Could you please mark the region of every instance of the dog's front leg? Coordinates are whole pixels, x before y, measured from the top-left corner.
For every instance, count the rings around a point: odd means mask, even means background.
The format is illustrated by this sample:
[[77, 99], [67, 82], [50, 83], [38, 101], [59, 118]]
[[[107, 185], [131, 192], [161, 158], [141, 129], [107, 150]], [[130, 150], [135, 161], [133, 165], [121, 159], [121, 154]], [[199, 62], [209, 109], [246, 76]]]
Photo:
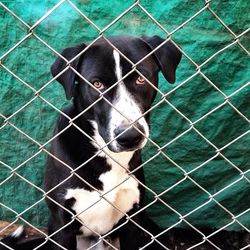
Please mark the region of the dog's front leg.
[[[69, 234], [69, 232], [67, 230], [63, 229], [54, 236], [52, 238], [54, 241], [58, 243], [58, 245], [57, 246], [54, 242], [53, 245], [53, 250], [60, 250], [64, 249], [62, 248], [63, 247], [67, 249], [68, 250], [75, 250], [77, 249], [77, 245], [76, 236], [75, 234]], [[61, 247], [59, 246], [63, 246]]]
[[122, 227], [119, 233], [120, 246], [120, 250], [138, 250], [140, 247], [140, 238], [141, 240], [140, 234], [141, 234], [140, 230], [136, 225], [131, 222], [128, 222], [127, 224]]

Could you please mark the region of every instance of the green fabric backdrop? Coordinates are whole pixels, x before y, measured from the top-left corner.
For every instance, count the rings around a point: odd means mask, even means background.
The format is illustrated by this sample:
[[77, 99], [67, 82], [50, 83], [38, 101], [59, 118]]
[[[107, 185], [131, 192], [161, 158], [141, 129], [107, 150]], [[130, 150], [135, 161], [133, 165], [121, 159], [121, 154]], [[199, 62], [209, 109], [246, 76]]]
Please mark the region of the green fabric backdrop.
[[[168, 227], [180, 221], [179, 216], [170, 209], [170, 206], [183, 216], [208, 201], [210, 196], [192, 182], [194, 181], [212, 194], [223, 190], [216, 198], [218, 202], [236, 216], [248, 209], [250, 202], [250, 172], [246, 173], [244, 178], [224, 190], [224, 188], [240, 178], [240, 172], [219, 155], [211, 161], [190, 174], [192, 181], [184, 176], [183, 172], [172, 162], [161, 154], [145, 165], [146, 183], [158, 195], [180, 181], [180, 183], [160, 196], [162, 202], [157, 201], [148, 209], [152, 217], [161, 226]], [[24, 162], [39, 151], [39, 147], [7, 124], [0, 131], [0, 195], [0, 202], [19, 213], [29, 208], [22, 216], [36, 226], [46, 226], [47, 212], [44, 200], [33, 206], [42, 197], [42, 193], [15, 175], [10, 178], [11, 173], [4, 163], [14, 168], [24, 163], [16, 172], [36, 185], [42, 187], [46, 155], [43, 151], [29, 161]], [[235, 40], [228, 32], [207, 9], [173, 35], [172, 39], [199, 65], [216, 52]], [[66, 1], [34, 29], [34, 33], [59, 52], [64, 48], [83, 42], [87, 42], [97, 37], [98, 31], [79, 15]], [[50, 66], [56, 58], [55, 54], [32, 35], [2, 60], [2, 64], [31, 86], [37, 90], [51, 79]], [[222, 91], [228, 96], [240, 88], [250, 80], [249, 61], [246, 53], [236, 44], [211, 60], [202, 68], [202, 72]], [[201, 76], [197, 75], [166, 98], [193, 122], [224, 102], [224, 97]], [[227, 104], [194, 125], [206, 138], [220, 148], [244, 133], [249, 129], [249, 123]], [[38, 98], [19, 112], [9, 121], [14, 125], [42, 144], [51, 138], [58, 112], [49, 106], [42, 100]], [[217, 154], [214, 148], [195, 132], [191, 130], [161, 151], [188, 172]], [[140, 2], [168, 31], [172, 31], [205, 6], [203, 1], [190, 0], [186, 1], [175, 0], [164, 1], [145, 0]], [[189, 128], [189, 123], [167, 103], [163, 103], [153, 110], [151, 118], [151, 139], [162, 147]], [[21, 108], [34, 97], [33, 91], [9, 74], [4, 68], [0, 66], [0, 113], [8, 117]], [[158, 35], [166, 38], [164, 33], [137, 5], [104, 33], [108, 36], [122, 34], [137, 35]], [[135, 1], [97, 1], [79, 0], [72, 2], [101, 29], [105, 27]], [[234, 33], [239, 34], [246, 30], [249, 17], [247, 0], [231, 1], [211, 1], [210, 7]], [[28, 29], [0, 6], [0, 57], [28, 34]], [[194, 226], [208, 226], [218, 228], [232, 222], [232, 216], [223, 209], [216, 202], [211, 201], [185, 218]], [[31, 26], [59, 1], [28, 1], [1, 1], [9, 8]], [[248, 134], [222, 151], [225, 156], [242, 171], [249, 170], [250, 152], [250, 135]], [[161, 76], [159, 87], [165, 94], [196, 72], [195, 66], [183, 56], [177, 72], [177, 82], [171, 86]], [[66, 103], [62, 87], [55, 81], [41, 92], [42, 96], [60, 110]], [[250, 89], [249, 85], [230, 98], [230, 102], [249, 119], [250, 115], [249, 101]], [[0, 219], [13, 221], [16, 215], [4, 206], [0, 206]], [[142, 156], [145, 161], [159, 151], [149, 142]], [[245, 226], [250, 228], [250, 216], [249, 211], [237, 219]], [[238, 40], [249, 50], [249, 37], [247, 33]], [[155, 201], [154, 193], [148, 192], [146, 203]], [[227, 230], [238, 230], [242, 229], [235, 221]], [[187, 227], [187, 223], [181, 222], [177, 227]], [[0, 126], [4, 125], [4, 119], [0, 117]], [[156, 102], [161, 99], [158, 95]]]

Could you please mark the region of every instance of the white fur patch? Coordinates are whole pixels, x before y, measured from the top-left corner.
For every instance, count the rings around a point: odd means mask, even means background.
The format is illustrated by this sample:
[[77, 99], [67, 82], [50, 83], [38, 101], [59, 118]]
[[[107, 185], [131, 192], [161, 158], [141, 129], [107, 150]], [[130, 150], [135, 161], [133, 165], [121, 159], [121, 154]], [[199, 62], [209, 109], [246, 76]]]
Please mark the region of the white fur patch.
[[115, 73], [117, 77], [117, 78], [119, 81], [122, 77], [122, 69], [120, 65], [120, 57], [119, 53], [115, 50], [113, 50], [113, 54], [115, 61]]
[[[115, 138], [114, 131], [116, 128], [122, 124], [128, 124], [132, 123], [138, 119], [140, 120], [136, 121], [143, 127], [145, 132], [145, 136], [148, 137], [149, 133], [149, 128], [147, 123], [144, 117], [142, 117], [142, 112], [140, 106], [129, 92], [126, 87], [122, 80], [118, 85], [117, 94], [113, 102], [115, 108], [109, 107], [111, 108], [110, 117], [109, 132], [111, 140]], [[121, 80], [122, 76], [122, 69], [120, 63], [120, 56], [118, 52], [114, 50], [113, 52], [115, 63], [115, 73], [117, 77], [117, 80]], [[113, 149], [118, 149], [119, 147], [116, 141], [111, 142]], [[147, 140], [146, 137], [139, 147], [142, 148], [146, 145]]]
[[24, 226], [21, 226], [17, 228], [11, 235], [11, 236], [15, 238], [19, 238], [22, 234], [24, 230]]
[[[74, 198], [76, 201], [72, 207], [73, 210], [78, 214], [78, 218], [87, 226], [100, 234], [104, 234], [111, 230], [116, 223], [124, 216], [124, 214], [133, 208], [134, 204], [139, 203], [140, 194], [137, 181], [128, 175], [126, 171], [129, 167], [129, 162], [135, 152], [125, 152], [117, 153], [111, 152], [107, 147], [98, 155], [106, 158], [107, 162], [111, 167], [111, 170], [100, 175], [99, 179], [103, 184], [103, 191], [100, 190], [100, 194], [96, 191], [87, 191], [87, 190], [78, 188], [74, 189], [68, 189], [65, 198], [66, 199]], [[97, 129], [95, 129], [95, 134], [94, 138], [100, 146], [106, 145], [102, 138], [99, 134]], [[85, 236], [89, 236], [93, 234], [92, 231], [83, 226], [82, 225], [81, 229]], [[97, 127], [96, 123], [92, 121], [93, 127]], [[110, 158], [107, 154], [109, 154], [115, 161]], [[105, 199], [101, 197], [102, 195]]]
[[[87, 191], [87, 190], [78, 188], [74, 189], [68, 189], [65, 198], [66, 199], [74, 198], [76, 200], [72, 208], [78, 215], [77, 217], [88, 227], [96, 232], [100, 234], [104, 234], [111, 230], [116, 223], [124, 216], [123, 213], [125, 213], [132, 209], [132, 208], [135, 203], [139, 203], [139, 196], [138, 183], [131, 177], [127, 180], [128, 177], [126, 173], [122, 174], [112, 170], [100, 176], [100, 180], [103, 181], [104, 190], [99, 192], [105, 199], [101, 197], [97, 191]], [[88, 236], [93, 235], [93, 232], [84, 226], [82, 226], [81, 229], [84, 235], [84, 236]], [[126, 180], [123, 184], [119, 184], [125, 180]], [[110, 204], [112, 204], [118, 208], [117, 209]], [[117, 187], [115, 186], [120, 185]]]

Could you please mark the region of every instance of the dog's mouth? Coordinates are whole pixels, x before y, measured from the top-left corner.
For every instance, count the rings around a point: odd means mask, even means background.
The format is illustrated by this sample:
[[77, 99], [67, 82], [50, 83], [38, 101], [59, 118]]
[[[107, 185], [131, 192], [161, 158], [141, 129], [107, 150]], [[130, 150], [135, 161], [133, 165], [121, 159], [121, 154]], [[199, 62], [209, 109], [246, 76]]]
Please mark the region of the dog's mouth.
[[108, 149], [113, 152], [115, 153], [126, 152], [132, 152], [143, 148], [145, 145], [147, 141], [146, 139], [141, 142], [137, 144], [128, 146], [123, 146], [116, 143], [118, 142], [114, 141], [114, 142], [107, 145]]

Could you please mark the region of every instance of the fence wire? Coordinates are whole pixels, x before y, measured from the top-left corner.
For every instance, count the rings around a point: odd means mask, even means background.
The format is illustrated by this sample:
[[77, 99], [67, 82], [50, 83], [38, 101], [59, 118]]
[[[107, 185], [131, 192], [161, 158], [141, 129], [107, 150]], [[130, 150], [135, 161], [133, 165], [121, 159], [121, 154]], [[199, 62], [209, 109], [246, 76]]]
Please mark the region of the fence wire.
[[[193, 249], [208, 243], [216, 249], [222, 249], [210, 239], [215, 235], [236, 222], [246, 232], [250, 233], [250, 228], [247, 228], [238, 218], [250, 212], [250, 207], [240, 214], [235, 214], [220, 203], [217, 198], [219, 194], [233, 186], [243, 179], [250, 184], [250, 180], [247, 175], [250, 171], [250, 169], [243, 171], [222, 152], [230, 146], [249, 134], [250, 129], [232, 140], [222, 147], [218, 147], [205, 136], [197, 127], [199, 123], [212, 114], [226, 105], [232, 109], [239, 115], [239, 119], [243, 119], [249, 124], [249, 118], [232, 103], [231, 99], [241, 91], [249, 86], [250, 82], [245, 84], [234, 92], [229, 95], [227, 95], [207, 77], [203, 71], [204, 66], [208, 64], [211, 60], [232, 46], [238, 46], [243, 51], [245, 55], [249, 56], [249, 52], [245, 46], [241, 43], [240, 38], [250, 30], [249, 28], [239, 34], [235, 34], [220, 18], [211, 7], [209, 0], [204, 1], [204, 6], [192, 16], [172, 31], [168, 31], [161, 23], [160, 20], [156, 20], [140, 1], [136, 1], [128, 8], [105, 27], [101, 29], [84, 13], [70, 0], [61, 0], [52, 8], [31, 26], [10, 9], [4, 3], [0, 2], [0, 7], [20, 22], [28, 30], [27, 35], [7, 51], [0, 58], [0, 67], [10, 74], [14, 78], [23, 84], [23, 88], [29, 88], [33, 93], [33, 98], [8, 117], [2, 114], [0, 116], [4, 121], [3, 125], [0, 127], [0, 131], [5, 127], [10, 126], [37, 146], [38, 151], [15, 168], [1, 161], [2, 166], [10, 171], [10, 175], [0, 183], [1, 186], [15, 175], [32, 187], [42, 193], [43, 197], [20, 213], [18, 213], [8, 206], [0, 202], [0, 206], [12, 212], [16, 215], [16, 219], [7, 226], [0, 230], [0, 234], [16, 223], [21, 220], [27, 225], [31, 227], [39, 233], [45, 236], [46, 240], [50, 240], [63, 249], [67, 249], [52, 239], [53, 236], [76, 220], [82, 223], [78, 218], [79, 214], [74, 214], [50, 197], [50, 193], [73, 176], [75, 176], [100, 194], [100, 200], [104, 199], [116, 209], [123, 213], [127, 220], [123, 224], [116, 227], [109, 233], [101, 235], [90, 228], [87, 228], [99, 237], [99, 241], [88, 249], [92, 249], [102, 241], [109, 245], [113, 249], [118, 249], [107, 240], [110, 234], [126, 224], [129, 220], [151, 237], [152, 241], [140, 249], [146, 249], [154, 240], [167, 249], [158, 239], [162, 234], [167, 232], [184, 222], [201, 236], [203, 240], [188, 248]], [[115, 109], [121, 115], [130, 122], [130, 127], [136, 128], [134, 125], [138, 120], [149, 112], [156, 109], [160, 104], [165, 103], [175, 112], [176, 112], [189, 124], [188, 128], [163, 146], [159, 145], [149, 137], [146, 139], [157, 149], [157, 153], [147, 160], [134, 170], [129, 173], [129, 178], [133, 178], [149, 192], [153, 195], [154, 200], [140, 209], [136, 214], [129, 215], [121, 211], [104, 196], [118, 187], [111, 188], [107, 193], [103, 194], [80, 176], [77, 174], [77, 170], [82, 167], [98, 155], [103, 152], [107, 153], [104, 148], [115, 139], [104, 145], [99, 145], [99, 150], [95, 155], [74, 169], [51, 153], [45, 148], [49, 144], [69, 128], [73, 126], [91, 140], [97, 144], [97, 142], [74, 123], [77, 118], [86, 112], [100, 101], [105, 100], [112, 108], [116, 108], [105, 97], [106, 93], [133, 72], [137, 72], [141, 76], [145, 78], [148, 84], [155, 88], [160, 98], [159, 102], [155, 103], [149, 110], [136, 120], [131, 123], [119, 110]], [[80, 73], [69, 64], [90, 48], [89, 47], [101, 38], [103, 39], [119, 53], [121, 57], [131, 64], [131, 71], [111, 87], [104, 92], [94, 89], [99, 92], [100, 96], [95, 102], [80, 113], [77, 117], [71, 118], [56, 107], [40, 93], [50, 85], [65, 71], [70, 68], [89, 85], [94, 88], [92, 84], [85, 79]], [[35, 29], [58, 8], [65, 2], [96, 30], [100, 34], [85, 49], [72, 59], [68, 61], [60, 55], [60, 53], [44, 40], [36, 33]], [[165, 33], [167, 39], [150, 53], [135, 64], [127, 57], [113, 44], [109, 40], [104, 33], [135, 7], [139, 8], [147, 17]], [[2, 62], [13, 51], [31, 37], [41, 43], [57, 56], [62, 58], [69, 65], [63, 71], [43, 85], [39, 90], [35, 89], [28, 83], [19, 77]], [[210, 12], [216, 21], [217, 20], [233, 38], [233, 42], [216, 52], [203, 62], [199, 64], [184, 51], [175, 41], [172, 36], [190, 22], [204, 12]], [[152, 54], [168, 41], [173, 42], [182, 54], [196, 69], [193, 74], [168, 92], [164, 93], [153, 85], [136, 67], [139, 63]], [[37, 100], [38, 98], [67, 119], [69, 123], [67, 127], [42, 144], [25, 132], [16, 126], [11, 119]], [[196, 76], [200, 76], [218, 93], [223, 97], [224, 102], [214, 108], [193, 122], [172, 103], [168, 100], [168, 96], [181, 88]], [[64, 180], [52, 189], [47, 192], [30, 181], [17, 172], [19, 169], [40, 154], [42, 152], [58, 161], [70, 170], [71, 175]], [[191, 170], [187, 171], [171, 158], [164, 150], [185, 135], [191, 131], [195, 133], [214, 149], [214, 155]], [[169, 161], [182, 172], [183, 178], [173, 185], [160, 193], [157, 193], [134, 177], [133, 173], [147, 164], [160, 155]], [[70, 222], [52, 234], [48, 235], [25, 219], [23, 218], [23, 214], [30, 210], [38, 204], [44, 201], [46, 197], [64, 210], [71, 214], [72, 218]], [[233, 168], [238, 172], [238, 178], [220, 190], [215, 193], [211, 193], [194, 180], [190, 175], [219, 156], [222, 158]], [[191, 181], [198, 189], [207, 194], [209, 199], [205, 202], [186, 214], [181, 214], [162, 199], [162, 196], [170, 191], [177, 186], [181, 184], [187, 180]], [[179, 217], [179, 221], [170, 227], [164, 229], [160, 234], [154, 235], [140, 225], [134, 220], [134, 216], [156, 203], [157, 202], [168, 208]], [[231, 217], [232, 221], [224, 226], [211, 233], [206, 235], [186, 218], [212, 202], [215, 203]], [[122, 168], [125, 168], [115, 159], [110, 155], [108, 156]], [[250, 244], [241, 248], [242, 250], [250, 248]], [[119, 185], [128, 180], [125, 178]], [[88, 209], [97, 204], [93, 203]], [[11, 248], [5, 245], [9, 250]], [[39, 249], [42, 245], [36, 248]]]

